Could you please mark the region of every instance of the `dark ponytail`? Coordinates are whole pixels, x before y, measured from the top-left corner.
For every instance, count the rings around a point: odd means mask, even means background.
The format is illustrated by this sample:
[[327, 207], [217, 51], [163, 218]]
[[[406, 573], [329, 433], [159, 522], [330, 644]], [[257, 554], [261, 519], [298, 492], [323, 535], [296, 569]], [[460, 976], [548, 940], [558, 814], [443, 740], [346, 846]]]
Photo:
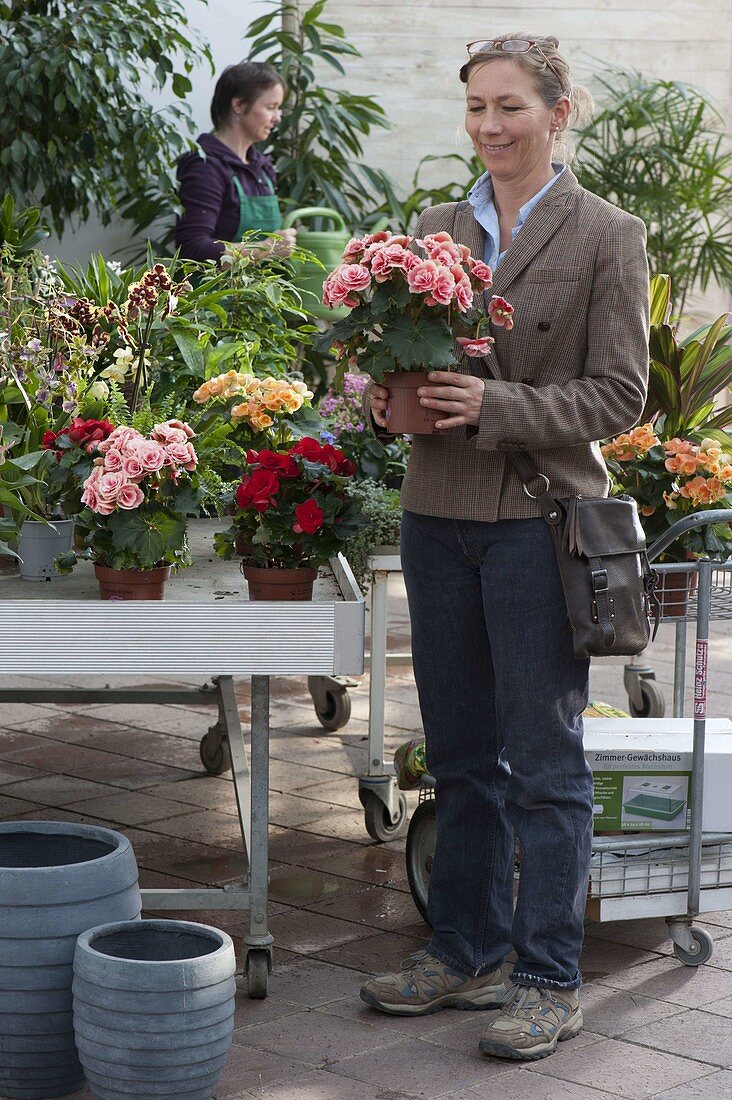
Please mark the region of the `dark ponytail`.
[[236, 65], [228, 66], [218, 79], [212, 100], [210, 109], [213, 125], [216, 130], [228, 121], [231, 110], [232, 99], [240, 98], [248, 111], [261, 93], [278, 85], [287, 91], [285, 82], [270, 65], [258, 62], [243, 62]]

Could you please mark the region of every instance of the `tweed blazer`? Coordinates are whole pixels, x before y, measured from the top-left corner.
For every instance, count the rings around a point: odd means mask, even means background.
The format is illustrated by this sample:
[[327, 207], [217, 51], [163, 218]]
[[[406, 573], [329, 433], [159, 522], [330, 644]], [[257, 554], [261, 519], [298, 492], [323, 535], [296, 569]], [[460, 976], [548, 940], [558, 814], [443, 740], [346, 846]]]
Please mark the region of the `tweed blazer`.
[[[641, 414], [646, 394], [648, 370], [648, 273], [643, 222], [585, 190], [568, 168], [534, 209], [506, 253], [487, 295], [505, 296], [515, 308], [513, 331], [491, 326], [495, 344], [487, 361], [460, 356], [458, 370], [487, 379], [478, 427], [455, 428], [440, 434], [415, 436], [402, 491], [402, 506], [416, 513], [451, 518], [491, 521], [540, 516], [540, 508], [526, 493], [506, 454], [511, 450], [527, 451], [557, 497], [607, 495], [610, 483], [598, 441], [630, 428]], [[446, 231], [482, 259], [486, 237], [468, 202], [437, 205], [422, 212], [414, 236]], [[382, 439], [389, 434], [375, 429]]]

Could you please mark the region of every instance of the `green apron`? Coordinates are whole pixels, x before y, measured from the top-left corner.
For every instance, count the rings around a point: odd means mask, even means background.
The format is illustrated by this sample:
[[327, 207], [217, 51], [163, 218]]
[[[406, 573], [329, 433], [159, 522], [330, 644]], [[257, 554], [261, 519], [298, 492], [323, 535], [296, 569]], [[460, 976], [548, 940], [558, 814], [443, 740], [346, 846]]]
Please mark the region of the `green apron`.
[[268, 195], [252, 196], [246, 195], [240, 180], [235, 174], [233, 178], [233, 184], [238, 196], [240, 212], [238, 227], [233, 239], [237, 243], [241, 241], [246, 232], [257, 231], [264, 235], [276, 232], [281, 228], [282, 219], [278, 201], [271, 180], [264, 175], [264, 179], [270, 191]]

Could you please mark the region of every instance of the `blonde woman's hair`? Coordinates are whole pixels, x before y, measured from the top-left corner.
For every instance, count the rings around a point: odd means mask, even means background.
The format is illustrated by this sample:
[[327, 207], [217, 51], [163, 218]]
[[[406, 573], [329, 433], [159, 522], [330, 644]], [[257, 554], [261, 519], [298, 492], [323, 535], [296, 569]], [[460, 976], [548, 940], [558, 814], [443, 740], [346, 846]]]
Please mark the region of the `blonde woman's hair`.
[[[594, 105], [591, 95], [583, 86], [572, 83], [570, 65], [558, 50], [559, 42], [555, 36], [543, 36], [518, 31], [495, 36], [494, 42], [522, 39], [535, 42], [541, 51], [534, 49], [521, 53], [510, 52], [494, 47], [484, 52], [474, 54], [460, 69], [460, 80], [467, 85], [471, 72], [478, 66], [498, 60], [508, 60], [529, 72], [534, 79], [536, 90], [547, 107], [553, 108], [562, 96], [568, 96], [572, 108], [566, 129], [581, 128], [593, 117]], [[555, 138], [554, 158], [567, 163], [572, 159], [574, 148], [565, 131], [560, 131]]]

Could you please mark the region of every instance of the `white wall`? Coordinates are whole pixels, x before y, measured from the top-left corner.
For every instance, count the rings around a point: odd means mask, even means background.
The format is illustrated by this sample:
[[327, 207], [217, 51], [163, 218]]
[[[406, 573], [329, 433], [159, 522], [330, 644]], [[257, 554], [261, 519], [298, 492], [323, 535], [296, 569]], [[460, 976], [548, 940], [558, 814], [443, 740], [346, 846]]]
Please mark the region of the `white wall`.
[[[193, 90], [187, 100], [196, 125], [195, 134], [211, 128], [209, 106], [217, 77], [226, 66], [244, 59], [249, 51], [243, 35], [250, 22], [266, 10], [263, 0], [210, 0], [207, 6], [199, 0], [182, 0], [190, 25], [201, 33], [210, 44], [216, 72], [212, 76], [209, 67], [204, 61], [191, 72]], [[62, 238], [51, 237], [44, 247], [49, 254], [56, 255], [66, 262], [86, 262], [92, 251], [101, 251], [110, 258], [135, 240], [130, 223], [114, 221], [108, 226], [102, 226], [98, 218], [94, 217], [86, 223], [68, 228]], [[179, 101], [170, 92], [166, 97], [155, 93], [150, 97], [156, 107]]]

